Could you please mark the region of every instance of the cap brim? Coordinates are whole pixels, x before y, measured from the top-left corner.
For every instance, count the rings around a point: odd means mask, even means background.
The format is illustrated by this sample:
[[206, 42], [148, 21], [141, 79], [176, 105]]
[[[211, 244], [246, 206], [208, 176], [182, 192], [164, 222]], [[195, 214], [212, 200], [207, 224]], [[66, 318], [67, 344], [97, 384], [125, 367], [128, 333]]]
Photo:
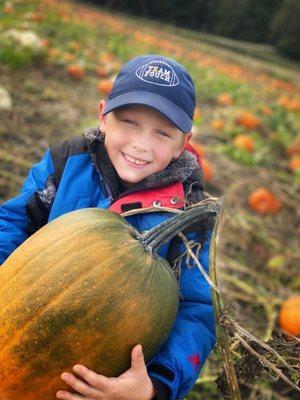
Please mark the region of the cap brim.
[[179, 129], [185, 133], [190, 132], [192, 128], [193, 121], [191, 117], [180, 107], [176, 104], [172, 102], [167, 98], [157, 94], [157, 93], [146, 91], [133, 91], [118, 95], [107, 101], [104, 111], [104, 115], [115, 109], [125, 106], [130, 105], [143, 105], [148, 106], [155, 109], [164, 115], [174, 123]]

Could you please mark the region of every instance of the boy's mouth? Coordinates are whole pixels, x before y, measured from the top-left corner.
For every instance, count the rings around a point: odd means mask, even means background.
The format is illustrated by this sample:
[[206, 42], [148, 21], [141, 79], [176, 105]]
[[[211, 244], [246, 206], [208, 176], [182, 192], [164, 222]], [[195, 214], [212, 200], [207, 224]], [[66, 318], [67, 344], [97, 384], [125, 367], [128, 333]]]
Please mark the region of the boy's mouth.
[[142, 160], [131, 156], [122, 152], [121, 152], [125, 160], [131, 165], [137, 166], [138, 167], [142, 167], [149, 164], [151, 163], [148, 161]]

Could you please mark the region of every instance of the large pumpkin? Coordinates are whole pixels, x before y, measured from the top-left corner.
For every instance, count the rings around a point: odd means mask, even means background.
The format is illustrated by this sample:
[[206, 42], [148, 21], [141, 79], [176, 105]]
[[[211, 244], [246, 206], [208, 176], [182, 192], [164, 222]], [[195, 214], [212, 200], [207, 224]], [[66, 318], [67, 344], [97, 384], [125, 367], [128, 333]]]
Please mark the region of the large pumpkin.
[[82, 363], [97, 372], [109, 376], [117, 376], [130, 366], [130, 353], [133, 346], [141, 342], [147, 361], [155, 354], [166, 340], [174, 322], [178, 308], [178, 284], [168, 263], [153, 251], [164, 241], [169, 240], [183, 226], [189, 225], [197, 215], [199, 220], [207, 215], [207, 206], [178, 214], [167, 222], [143, 234], [139, 234], [120, 216], [109, 211], [92, 208], [71, 212], [49, 223], [23, 243], [6, 261], [0, 269], [0, 400], [53, 400], [58, 389], [66, 388], [60, 378], [62, 372], [71, 369], [75, 363]]

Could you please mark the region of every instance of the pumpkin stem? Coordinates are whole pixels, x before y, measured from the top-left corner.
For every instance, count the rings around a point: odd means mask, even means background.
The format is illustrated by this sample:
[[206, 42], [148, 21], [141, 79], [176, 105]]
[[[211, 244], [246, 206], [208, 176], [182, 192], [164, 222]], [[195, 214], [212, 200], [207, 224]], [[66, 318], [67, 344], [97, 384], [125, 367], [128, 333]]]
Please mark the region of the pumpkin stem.
[[153, 252], [163, 244], [167, 242], [189, 226], [193, 224], [204, 220], [211, 216], [216, 216], [220, 208], [220, 204], [217, 202], [209, 203], [198, 203], [185, 210], [155, 227], [147, 231], [141, 235], [140, 239], [142, 243], [148, 251]]

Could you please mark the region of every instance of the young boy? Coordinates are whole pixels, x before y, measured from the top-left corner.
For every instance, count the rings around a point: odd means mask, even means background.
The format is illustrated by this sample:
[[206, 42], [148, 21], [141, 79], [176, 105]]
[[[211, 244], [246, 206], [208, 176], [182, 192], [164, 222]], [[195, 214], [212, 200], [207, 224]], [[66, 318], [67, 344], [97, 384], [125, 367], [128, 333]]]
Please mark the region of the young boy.
[[[119, 214], [131, 209], [144, 208], [154, 205], [182, 209], [186, 205], [204, 199], [202, 173], [194, 154], [184, 149], [190, 138], [195, 104], [194, 85], [187, 71], [175, 61], [158, 55], [139, 56], [125, 64], [116, 78], [107, 102], [102, 100], [99, 107], [99, 128], [86, 130], [82, 138], [71, 139], [47, 151], [40, 163], [31, 169], [19, 196], [0, 206], [0, 264], [28, 237], [48, 222], [69, 211], [89, 207], [109, 208]], [[60, 390], [56, 398], [68, 400], [90, 399], [119, 400], [181, 399], [188, 393], [198, 376], [201, 368], [215, 343], [213, 311], [209, 286], [197, 267], [187, 266], [183, 261], [179, 280], [181, 299], [177, 318], [168, 340], [146, 367], [140, 344], [136, 345], [132, 351], [131, 368], [120, 376], [111, 378], [100, 375], [81, 365], [74, 366], [74, 374], [65, 371], [61, 377], [72, 388], [72, 392]], [[142, 232], [171, 217], [171, 213], [159, 212], [141, 213], [126, 218], [128, 222]], [[189, 233], [189, 238], [201, 242], [200, 261], [208, 272], [209, 245], [213, 221]], [[160, 248], [159, 255], [166, 258], [173, 265], [176, 258], [186, 250], [183, 243], [177, 238]]]

